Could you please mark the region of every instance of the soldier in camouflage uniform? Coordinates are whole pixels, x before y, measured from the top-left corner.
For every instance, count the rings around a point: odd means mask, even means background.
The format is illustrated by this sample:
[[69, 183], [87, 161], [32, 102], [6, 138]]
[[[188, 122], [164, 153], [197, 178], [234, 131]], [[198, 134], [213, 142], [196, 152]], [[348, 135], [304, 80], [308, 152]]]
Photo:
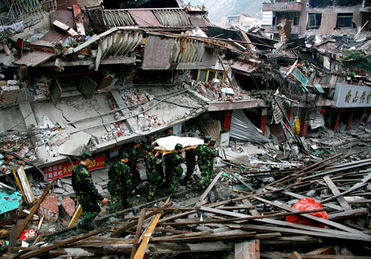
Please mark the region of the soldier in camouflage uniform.
[[132, 182], [132, 178], [130, 174], [130, 168], [128, 165], [128, 154], [123, 152], [121, 159], [113, 164], [110, 168], [108, 173], [109, 179], [108, 186], [108, 190], [111, 194], [110, 213], [113, 213], [119, 210], [126, 208], [130, 205], [128, 201], [129, 194], [134, 192], [133, 184]]
[[[185, 152], [186, 165], [187, 169], [186, 175], [184, 179], [183, 180], [183, 184], [186, 185], [189, 180], [191, 180], [192, 175], [194, 172], [194, 171], [196, 164], [196, 154], [195, 149], [187, 149]], [[188, 134], [188, 137], [194, 137], [194, 135], [195, 134], [192, 133]]]
[[211, 140], [209, 145], [206, 144], [200, 145], [196, 148], [196, 152], [198, 157], [197, 162], [198, 165], [201, 172], [201, 178], [198, 184], [200, 186], [202, 186], [209, 183], [211, 179], [213, 172], [213, 162], [215, 158], [219, 155], [218, 151], [214, 149], [215, 144], [215, 140]]
[[128, 158], [129, 160], [128, 165], [130, 168], [130, 172], [132, 176], [133, 174], [133, 180], [132, 180], [134, 188], [135, 188], [139, 185], [141, 181], [139, 171], [138, 173], [137, 167], [139, 155], [141, 151], [141, 145], [139, 140], [135, 140], [133, 145], [132, 148], [129, 148], [128, 153]]
[[89, 152], [84, 152], [81, 157], [81, 162], [73, 168], [72, 177], [72, 185], [76, 195], [77, 200], [80, 204], [82, 208], [82, 215], [78, 227], [87, 230], [91, 230], [95, 228], [92, 222], [99, 213], [101, 209], [98, 204], [98, 200], [102, 202], [103, 205], [110, 201], [99, 194], [93, 182], [91, 174], [88, 168], [92, 160], [92, 156]]
[[167, 155], [169, 160], [169, 168], [168, 172], [170, 173], [169, 177], [170, 193], [174, 194], [177, 190], [179, 185], [180, 179], [183, 173], [183, 169], [180, 164], [185, 162], [185, 160], [181, 155], [181, 149], [184, 147], [180, 144], [176, 144], [175, 148], [175, 152], [172, 153]]
[[152, 150], [147, 150], [150, 151], [146, 154], [145, 159], [146, 171], [149, 184], [149, 188], [147, 197], [149, 200], [153, 200], [153, 199], [157, 193], [158, 188], [160, 185], [162, 181], [162, 171], [158, 171], [159, 166], [162, 166], [163, 159], [161, 158], [161, 154], [157, 152], [153, 154]]

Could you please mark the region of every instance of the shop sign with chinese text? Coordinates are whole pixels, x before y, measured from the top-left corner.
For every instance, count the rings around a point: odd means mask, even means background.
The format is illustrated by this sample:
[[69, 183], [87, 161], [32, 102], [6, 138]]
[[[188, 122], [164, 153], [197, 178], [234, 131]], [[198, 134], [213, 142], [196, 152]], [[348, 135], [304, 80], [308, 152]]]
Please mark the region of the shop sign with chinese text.
[[[73, 166], [74, 166], [80, 163], [80, 161], [76, 161], [72, 163], [68, 162], [64, 163], [47, 167], [44, 170], [45, 176], [47, 180], [51, 180], [55, 178], [63, 177], [67, 177], [72, 175]], [[89, 170], [95, 170], [100, 169], [105, 167], [105, 162], [106, 158], [104, 154], [101, 156], [95, 157], [92, 161], [91, 165], [89, 166]]]
[[366, 86], [352, 85], [340, 83], [337, 83], [336, 86], [334, 97], [334, 106], [337, 107], [341, 108], [362, 107], [371, 107], [371, 87]]

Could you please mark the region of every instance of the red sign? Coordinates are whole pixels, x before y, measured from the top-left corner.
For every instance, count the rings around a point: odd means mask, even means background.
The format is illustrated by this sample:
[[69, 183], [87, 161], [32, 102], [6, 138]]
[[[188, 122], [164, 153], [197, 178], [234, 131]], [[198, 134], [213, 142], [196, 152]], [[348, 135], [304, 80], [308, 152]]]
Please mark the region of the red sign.
[[[72, 174], [73, 166], [74, 166], [80, 163], [80, 161], [76, 161], [72, 163], [68, 162], [57, 165], [50, 166], [44, 169], [44, 172], [47, 180], [51, 180], [55, 178], [71, 176]], [[93, 158], [93, 159], [90, 166], [89, 165], [89, 170], [95, 170], [100, 169], [105, 167], [105, 162], [106, 158], [105, 155], [103, 155]]]

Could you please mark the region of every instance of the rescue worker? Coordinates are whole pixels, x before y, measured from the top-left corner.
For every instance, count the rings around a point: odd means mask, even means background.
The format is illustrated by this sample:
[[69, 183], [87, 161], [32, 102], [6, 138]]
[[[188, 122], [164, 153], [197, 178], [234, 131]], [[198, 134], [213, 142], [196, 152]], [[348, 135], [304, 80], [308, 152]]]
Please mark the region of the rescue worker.
[[133, 183], [132, 178], [130, 174], [130, 168], [128, 165], [129, 160], [127, 153], [123, 153], [120, 160], [112, 164], [109, 170], [108, 175], [109, 179], [108, 186], [108, 190], [111, 196], [110, 213], [113, 213], [119, 210], [126, 208], [130, 206], [128, 199], [130, 193], [134, 193]]
[[[185, 178], [183, 180], [183, 184], [186, 185], [191, 178], [195, 168], [196, 164], [196, 154], [195, 149], [191, 148], [193, 149], [187, 149], [185, 152], [185, 157], [187, 170]], [[194, 137], [194, 134], [189, 132], [188, 137]]]
[[149, 150], [146, 154], [145, 159], [146, 171], [149, 184], [149, 187], [147, 197], [149, 200], [153, 200], [157, 193], [157, 191], [162, 181], [162, 172], [158, 170], [160, 164], [162, 170], [162, 166], [163, 158], [162, 160], [161, 155], [158, 151], [154, 154], [153, 155], [153, 150]]
[[170, 174], [169, 177], [170, 193], [172, 194], [176, 193], [177, 190], [179, 185], [180, 179], [183, 173], [183, 169], [181, 165], [181, 163], [185, 163], [185, 159], [181, 156], [181, 151], [183, 147], [183, 146], [179, 143], [175, 145], [175, 152], [172, 153], [168, 155], [169, 163], [170, 168], [169, 169]]
[[214, 160], [219, 154], [217, 150], [214, 149], [216, 141], [215, 140], [211, 140], [209, 144], [207, 144], [199, 145], [196, 149], [197, 159], [197, 163], [201, 172], [201, 178], [198, 184], [200, 186], [202, 186], [209, 183], [211, 179], [213, 172], [213, 164]]
[[138, 172], [137, 167], [139, 155], [141, 151], [141, 147], [140, 140], [135, 140], [132, 147], [128, 149], [128, 165], [130, 168], [130, 172], [133, 177], [133, 180], [132, 180], [134, 188], [137, 188], [138, 184], [139, 185], [141, 181], [139, 170]]
[[154, 140], [153, 136], [150, 135], [146, 136], [146, 137], [145, 141], [142, 141], [142, 145], [141, 143], [143, 149], [147, 152], [146, 153], [151, 150], [153, 149], [153, 145], [151, 144], [155, 141]]
[[82, 215], [79, 222], [78, 227], [85, 230], [94, 230], [94, 224], [92, 223], [95, 218], [101, 210], [98, 204], [98, 201], [101, 201], [103, 205], [109, 202], [109, 200], [101, 195], [97, 190], [95, 186], [90, 172], [88, 168], [92, 161], [92, 155], [88, 152], [84, 152], [81, 156], [81, 162], [73, 168], [72, 175], [72, 185], [76, 195], [77, 200], [82, 208]]

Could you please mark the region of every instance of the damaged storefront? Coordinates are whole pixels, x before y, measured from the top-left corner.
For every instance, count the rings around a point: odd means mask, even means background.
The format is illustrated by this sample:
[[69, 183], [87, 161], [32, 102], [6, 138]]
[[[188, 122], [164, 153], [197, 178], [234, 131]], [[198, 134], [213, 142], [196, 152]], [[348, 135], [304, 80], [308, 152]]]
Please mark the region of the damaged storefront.
[[[50, 258], [124, 256], [134, 258], [174, 256], [204, 258], [248, 258], [299, 258], [367, 258], [371, 238], [369, 233], [370, 147], [371, 134], [369, 121], [371, 100], [370, 65], [370, 38], [361, 31], [356, 35], [310, 35], [293, 39], [288, 31], [279, 30], [280, 40], [272, 40], [263, 28], [254, 27], [246, 31], [240, 28], [221, 28], [209, 21], [206, 7], [186, 5], [180, 1], [104, 1], [92, 0], [4, 1], [3, 14], [8, 20], [1, 19], [0, 36], [0, 228], [1, 255], [28, 258], [45, 256]], [[88, 169], [97, 192], [105, 198], [110, 198], [111, 165], [136, 151], [134, 167], [139, 178], [133, 191], [127, 197], [131, 205], [112, 213], [110, 205], [100, 204], [101, 212], [92, 222], [94, 230], [81, 232], [77, 224], [84, 213], [73, 186], [72, 176], [75, 166], [80, 164], [84, 151], [93, 154]], [[157, 183], [157, 193], [148, 199], [152, 177], [148, 172], [149, 154], [160, 160], [154, 167], [163, 173]], [[174, 192], [168, 185], [175, 171], [181, 172]], [[206, 165], [199, 160], [209, 147], [214, 152]], [[180, 163], [174, 172], [169, 172], [173, 162], [167, 159], [175, 154]], [[209, 181], [201, 185], [206, 166], [210, 170]], [[194, 151], [194, 166], [191, 176], [189, 158]]]

